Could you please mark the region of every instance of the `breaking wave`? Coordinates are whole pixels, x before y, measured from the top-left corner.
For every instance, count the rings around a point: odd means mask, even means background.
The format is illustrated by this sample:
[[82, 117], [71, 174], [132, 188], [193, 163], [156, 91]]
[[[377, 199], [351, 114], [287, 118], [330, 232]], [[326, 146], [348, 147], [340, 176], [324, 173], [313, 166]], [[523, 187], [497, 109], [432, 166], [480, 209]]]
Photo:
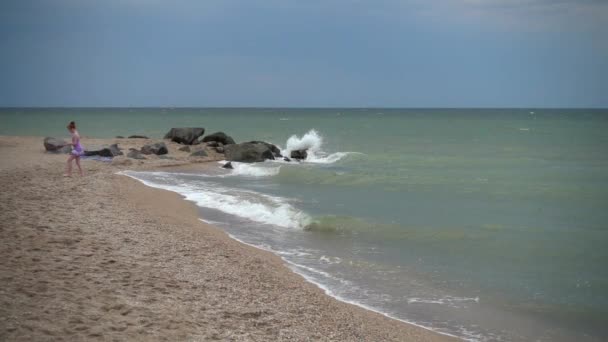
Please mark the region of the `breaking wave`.
[[[232, 162], [233, 170], [227, 175], [232, 176], [259, 177], [263, 177], [274, 176], [279, 174], [281, 166], [270, 166], [266, 164], [262, 163], [248, 164], [249, 163]], [[225, 161], [218, 162], [223, 165], [227, 162]]]
[[162, 172], [138, 172], [128, 171], [120, 173], [137, 180], [151, 187], [172, 191], [184, 196], [186, 200], [194, 202], [198, 206], [217, 210], [255, 222], [273, 225], [284, 228], [297, 229], [302, 229], [311, 222], [310, 216], [292, 206], [286, 198], [267, 195], [254, 191], [224, 187], [214, 182], [200, 181], [185, 183], [170, 173]]
[[357, 152], [343, 152], [327, 153], [322, 150], [323, 138], [315, 129], [312, 129], [301, 137], [293, 135], [287, 140], [285, 149], [282, 149], [282, 153], [286, 156], [290, 155], [292, 151], [304, 149], [307, 150], [308, 155], [305, 161], [310, 163], [329, 164], [334, 163], [351, 154], [357, 154]]

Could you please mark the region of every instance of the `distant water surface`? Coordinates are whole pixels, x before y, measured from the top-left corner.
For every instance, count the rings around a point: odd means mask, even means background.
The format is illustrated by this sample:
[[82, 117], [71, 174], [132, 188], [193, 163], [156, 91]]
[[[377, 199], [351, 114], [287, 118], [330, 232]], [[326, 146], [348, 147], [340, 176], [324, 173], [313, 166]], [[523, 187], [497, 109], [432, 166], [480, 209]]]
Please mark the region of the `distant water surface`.
[[222, 228], [237, 239], [277, 253], [293, 269], [334, 296], [431, 329], [472, 340], [539, 341], [599, 341], [608, 339], [608, 124], [608, 110], [562, 109], [301, 109], [4, 109], [0, 110], [0, 135], [66, 136], [66, 123], [75, 119], [83, 136], [106, 138], [118, 135], [144, 134], [159, 139], [170, 127], [202, 126], [209, 132], [224, 131], [239, 141], [267, 140], [286, 150], [307, 147], [313, 152], [306, 163], [269, 162], [253, 165], [237, 164], [234, 171], [218, 170], [202, 173], [131, 172], [127, 174], [152, 186], [176, 191], [199, 205], [203, 218]]

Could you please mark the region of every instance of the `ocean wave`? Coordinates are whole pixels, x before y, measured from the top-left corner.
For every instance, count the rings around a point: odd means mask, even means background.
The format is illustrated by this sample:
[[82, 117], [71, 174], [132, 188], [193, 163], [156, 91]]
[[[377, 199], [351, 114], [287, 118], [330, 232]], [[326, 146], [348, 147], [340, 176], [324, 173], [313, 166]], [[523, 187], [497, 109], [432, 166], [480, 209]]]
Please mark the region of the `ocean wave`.
[[453, 307], [459, 307], [466, 303], [479, 303], [479, 297], [462, 297], [447, 296], [439, 298], [410, 298], [407, 300], [408, 304], [432, 304], [447, 305]]
[[137, 180], [149, 186], [172, 191], [184, 196], [186, 200], [194, 202], [198, 206], [213, 209], [255, 222], [273, 225], [284, 228], [301, 229], [309, 224], [311, 220], [310, 216], [289, 204], [289, 200], [281, 197], [267, 195], [253, 191], [224, 187], [216, 183], [199, 181], [185, 183], [175, 177], [171, 177], [169, 173], [163, 174], [148, 172], [129, 172], [121, 173]]
[[307, 224], [304, 228], [304, 230], [313, 232], [326, 233], [340, 233], [349, 232], [354, 229], [355, 225], [360, 225], [359, 220], [354, 218], [341, 216], [327, 216], [323, 217], [319, 217], [313, 220]]
[[[249, 163], [232, 162], [233, 170], [226, 176], [234, 176], [257, 177], [265, 177], [274, 176], [279, 174], [281, 166], [268, 166], [263, 163], [247, 164]], [[218, 162], [223, 165], [227, 162], [225, 161]]]
[[322, 164], [331, 164], [336, 162], [342, 159], [347, 156], [357, 154], [361, 154], [357, 152], [338, 152], [330, 154], [324, 154], [320, 152], [309, 154], [305, 162], [317, 163]]
[[332, 257], [324, 255], [322, 255], [319, 259], [320, 262], [327, 264], [340, 264], [342, 261], [342, 259], [338, 257]]
[[186, 199], [194, 202], [199, 206], [219, 210], [229, 214], [250, 220], [256, 222], [273, 225], [285, 228], [300, 228], [306, 225], [309, 220], [308, 215], [303, 212], [298, 210], [289, 204], [283, 199], [277, 197], [261, 196], [248, 196], [233, 190], [214, 187], [215, 191], [206, 190], [202, 192], [196, 191], [186, 191], [182, 192]]
[[287, 140], [285, 149], [281, 149], [284, 155], [289, 156], [292, 151], [306, 149], [309, 156], [304, 161], [309, 163], [328, 164], [334, 163], [351, 154], [361, 154], [356, 152], [343, 152], [327, 153], [322, 150], [323, 138], [315, 129], [311, 129], [301, 137], [293, 135]]

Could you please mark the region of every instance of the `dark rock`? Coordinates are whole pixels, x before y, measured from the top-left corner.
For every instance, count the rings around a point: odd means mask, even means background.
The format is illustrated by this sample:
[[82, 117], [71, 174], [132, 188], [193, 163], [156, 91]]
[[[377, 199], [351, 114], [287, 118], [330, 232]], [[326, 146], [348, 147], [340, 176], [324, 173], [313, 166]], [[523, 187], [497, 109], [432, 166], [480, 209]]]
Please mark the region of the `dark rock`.
[[232, 163], [230, 162], [228, 162], [222, 166], [222, 168], [229, 169], [233, 169]]
[[199, 150], [190, 154], [191, 157], [207, 157], [208, 155], [205, 150]]
[[149, 139], [149, 137], [141, 135], [132, 135], [127, 137], [130, 139]]
[[185, 152], [190, 152], [191, 150], [189, 146], [185, 146], [181, 147], [177, 150]]
[[167, 148], [164, 142], [159, 142], [157, 143], [144, 145], [141, 149], [141, 153], [149, 155], [149, 154], [162, 155], [167, 154], [168, 152]]
[[129, 158], [136, 159], [146, 159], [143, 154], [139, 151], [134, 149], [131, 149], [130, 152], [127, 153], [127, 157]]
[[223, 153], [221, 154], [225, 153], [225, 148], [221, 146], [216, 147], [214, 148], [216, 152], [221, 153]]
[[175, 142], [187, 145], [192, 145], [196, 142], [198, 138], [204, 134], [205, 130], [204, 128], [173, 128], [163, 137], [166, 139], [170, 139]]
[[124, 136], [117, 136], [114, 138], [119, 139], [124, 139]]
[[291, 162], [291, 159], [287, 157], [284, 157], [283, 160], [287, 162]]
[[109, 148], [112, 152], [113, 156], [122, 155], [123, 155], [123, 153], [119, 147], [118, 148], [118, 144], [113, 144], [109, 146]]
[[283, 157], [279, 148], [276, 146], [272, 144], [266, 142], [260, 141], [252, 141], [248, 143], [257, 144], [262, 144], [266, 146], [270, 149], [273, 154], [275, 158], [279, 158]]
[[85, 156], [91, 156], [98, 155], [104, 157], [115, 157], [121, 155], [123, 155], [123, 152], [119, 149], [117, 144], [113, 144], [108, 147], [106, 147], [96, 150], [86, 150], [84, 153]]
[[64, 140], [50, 137], [46, 137], [43, 142], [46, 151], [58, 153], [69, 153], [71, 150], [71, 146]]
[[240, 144], [234, 144], [226, 145], [224, 148], [226, 159], [230, 161], [246, 162], [248, 163], [257, 162], [261, 162], [268, 159], [275, 160], [274, 155], [270, 148], [264, 143], [242, 143]]
[[103, 148], [103, 149], [96, 151], [99, 156], [106, 157], [114, 157], [111, 150], [108, 148]]
[[298, 160], [305, 160], [307, 157], [307, 151], [303, 149], [301, 150], [297, 150], [291, 151], [291, 158]]
[[227, 135], [223, 132], [218, 132], [205, 136], [202, 140], [202, 142], [212, 142], [210, 141], [220, 142], [225, 145], [234, 144], [235, 144], [235, 142], [232, 137], [231, 137]]

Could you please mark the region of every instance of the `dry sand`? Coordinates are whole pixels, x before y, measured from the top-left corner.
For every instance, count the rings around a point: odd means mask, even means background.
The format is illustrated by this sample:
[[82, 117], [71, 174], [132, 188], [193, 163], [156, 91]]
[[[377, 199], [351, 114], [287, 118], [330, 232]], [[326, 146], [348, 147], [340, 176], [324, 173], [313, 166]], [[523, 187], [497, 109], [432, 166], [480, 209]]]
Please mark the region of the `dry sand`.
[[[317, 341], [442, 341], [450, 338], [335, 300], [287, 268], [280, 258], [231, 239], [219, 229], [202, 223], [194, 205], [183, 200], [177, 194], [147, 187], [132, 179], [114, 173], [124, 168], [146, 168], [195, 163], [183, 151], [179, 160], [164, 160], [156, 158], [143, 164], [126, 162], [120, 157], [114, 164], [84, 160], [85, 177], [63, 178], [62, 174], [66, 155], [45, 154], [40, 137], [0, 137], [0, 341], [89, 340], [119, 341], [144, 340], [196, 341], [207, 340], [265, 341], [272, 340]], [[121, 147], [140, 146], [145, 141], [135, 140], [84, 141], [85, 144], [119, 142]], [[177, 155], [176, 146], [170, 146], [170, 155]]]

